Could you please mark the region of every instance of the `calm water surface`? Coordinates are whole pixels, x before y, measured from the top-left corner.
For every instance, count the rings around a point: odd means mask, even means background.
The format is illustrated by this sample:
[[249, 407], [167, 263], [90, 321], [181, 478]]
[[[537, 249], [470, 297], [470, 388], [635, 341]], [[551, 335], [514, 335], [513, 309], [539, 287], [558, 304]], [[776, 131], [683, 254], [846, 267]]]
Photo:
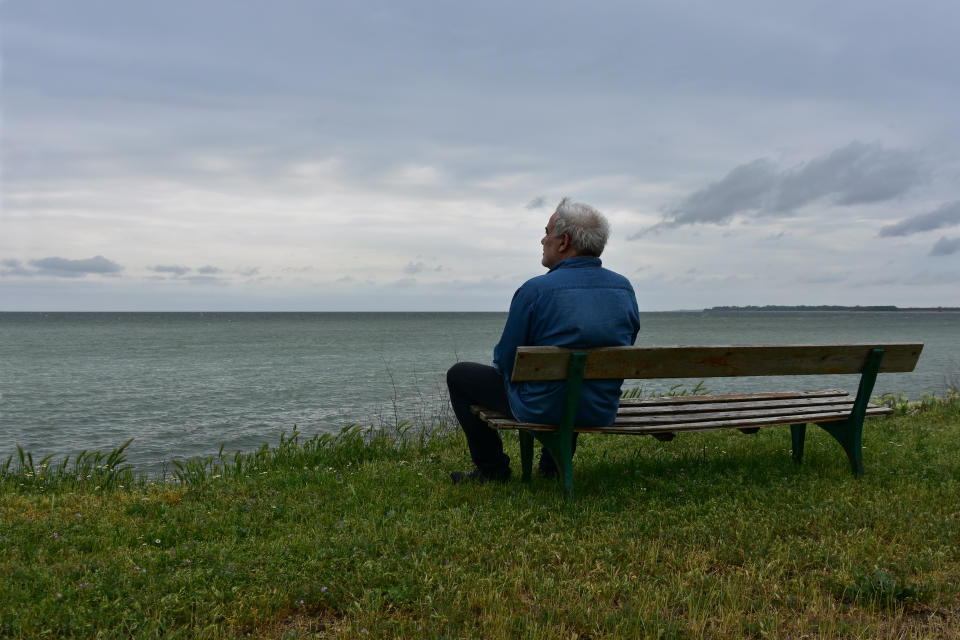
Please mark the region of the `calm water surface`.
[[[251, 450], [296, 426], [305, 434], [337, 431], [349, 423], [389, 427], [403, 420], [419, 423], [437, 420], [445, 410], [443, 374], [457, 360], [489, 362], [506, 315], [497, 313], [0, 313], [0, 456], [7, 457], [20, 445], [36, 454], [72, 455], [83, 449], [110, 449], [133, 437], [128, 457], [141, 471], [158, 472], [169, 459], [214, 453], [218, 448]], [[921, 341], [926, 345], [915, 373], [881, 375], [875, 392], [903, 392], [914, 398], [928, 392], [942, 393], [948, 380], [960, 374], [960, 314], [891, 312], [729, 313], [641, 313], [643, 326], [637, 344], [730, 344]], [[764, 378], [707, 381], [707, 387], [715, 391], [857, 387], [855, 375], [779, 380]], [[664, 390], [678, 382], [693, 385], [696, 381], [644, 382], [648, 390]]]

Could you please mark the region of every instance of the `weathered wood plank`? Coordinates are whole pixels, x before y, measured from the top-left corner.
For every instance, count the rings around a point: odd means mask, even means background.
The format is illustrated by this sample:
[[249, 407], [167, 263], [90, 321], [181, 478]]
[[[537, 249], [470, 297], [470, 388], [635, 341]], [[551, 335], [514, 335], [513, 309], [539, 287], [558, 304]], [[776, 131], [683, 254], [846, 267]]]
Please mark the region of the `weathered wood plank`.
[[849, 396], [848, 391], [841, 389], [826, 389], [828, 390], [755, 393], [739, 394], [725, 394], [694, 396], [666, 396], [651, 398], [621, 398], [620, 407], [629, 406], [660, 405], [701, 403], [734, 402], [746, 400], [783, 399], [818, 398], [818, 397]]
[[[610, 347], [588, 350], [585, 371], [586, 379], [610, 379], [697, 378], [782, 375], [847, 374], [860, 373], [871, 350], [878, 347], [886, 350], [879, 372], [908, 372], [914, 368], [924, 345], [917, 343], [878, 343], [870, 344], [689, 346], [653, 347]], [[539, 380], [565, 380], [571, 350], [558, 347], [518, 347], [512, 379], [517, 382]]]
[[621, 405], [617, 414], [621, 416], [664, 414], [687, 414], [720, 411], [741, 411], [753, 409], [772, 409], [779, 408], [789, 410], [796, 407], [817, 407], [839, 405], [852, 406], [853, 399], [848, 395], [818, 398], [748, 401], [716, 403], [707, 403], [659, 405]]
[[725, 420], [737, 420], [742, 418], [761, 417], [796, 416], [829, 412], [843, 412], [848, 416], [853, 407], [852, 401], [844, 404], [820, 406], [787, 407], [759, 409], [747, 408], [731, 411], [719, 411], [688, 413], [660, 413], [637, 415], [617, 415], [616, 424], [627, 425], [643, 425], [676, 424]]
[[[586, 433], [629, 434], [644, 434], [715, 430], [737, 428], [763, 427], [802, 423], [827, 422], [845, 420], [849, 415], [849, 411], [828, 411], [824, 412], [760, 417], [747, 417], [699, 422], [686, 422], [666, 424], [623, 424], [619, 420], [609, 427], [575, 427], [574, 431]], [[521, 423], [502, 417], [489, 416], [486, 420], [492, 428], [500, 430], [522, 428], [534, 431], [556, 431], [556, 426], [525, 423]], [[867, 416], [888, 415], [893, 411], [886, 407], [871, 406], [867, 410]]]

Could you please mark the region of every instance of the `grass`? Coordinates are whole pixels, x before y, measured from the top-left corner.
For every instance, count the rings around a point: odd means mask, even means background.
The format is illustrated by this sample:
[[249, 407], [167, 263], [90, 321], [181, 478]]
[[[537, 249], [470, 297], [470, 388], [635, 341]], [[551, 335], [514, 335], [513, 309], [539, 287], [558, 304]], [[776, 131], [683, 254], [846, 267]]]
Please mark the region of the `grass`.
[[[469, 468], [464, 439], [451, 430], [370, 435], [359, 429], [306, 439], [296, 434], [254, 452], [193, 460], [174, 469], [173, 482], [145, 479], [124, 465], [123, 450], [55, 463], [19, 452], [0, 467], [0, 637], [267, 638], [518, 638], [960, 638], [960, 403], [955, 399], [910, 406], [894, 399], [897, 415], [869, 421], [864, 433], [866, 477], [854, 479], [840, 447], [820, 430], [808, 432], [804, 465], [795, 467], [789, 456], [789, 431], [779, 427], [748, 436], [732, 431], [682, 436], [669, 443], [627, 436], [581, 437], [575, 464], [578, 500], [564, 504], [554, 482], [537, 478], [530, 484], [451, 486], [446, 472]], [[516, 438], [507, 434], [508, 453], [518, 461]]]

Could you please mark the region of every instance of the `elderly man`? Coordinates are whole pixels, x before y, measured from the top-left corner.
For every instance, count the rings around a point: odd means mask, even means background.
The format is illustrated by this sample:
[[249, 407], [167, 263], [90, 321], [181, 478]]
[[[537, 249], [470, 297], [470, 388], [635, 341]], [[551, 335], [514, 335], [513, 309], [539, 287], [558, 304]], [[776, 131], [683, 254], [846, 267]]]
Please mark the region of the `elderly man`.
[[[515, 292], [501, 338], [494, 350], [493, 366], [465, 362], [454, 365], [447, 373], [447, 382], [454, 412], [466, 436], [471, 456], [476, 468], [470, 473], [454, 472], [449, 475], [454, 483], [465, 481], [507, 481], [510, 476], [510, 459], [504, 452], [500, 436], [470, 412], [470, 405], [482, 405], [510, 415], [523, 422], [559, 424], [562, 418], [565, 394], [564, 381], [513, 383], [510, 379], [517, 347], [545, 345], [580, 348], [633, 344], [639, 329], [638, 309], [634, 292], [627, 278], [602, 267], [599, 259], [609, 235], [609, 226], [604, 216], [590, 206], [564, 198], [549, 220], [542, 240], [543, 252], [542, 264], [549, 269], [548, 273], [528, 280]], [[578, 425], [610, 425], [616, 417], [622, 380], [588, 380], [583, 385], [576, 421]], [[543, 475], [556, 475], [556, 465], [549, 452], [544, 448], [537, 469]]]

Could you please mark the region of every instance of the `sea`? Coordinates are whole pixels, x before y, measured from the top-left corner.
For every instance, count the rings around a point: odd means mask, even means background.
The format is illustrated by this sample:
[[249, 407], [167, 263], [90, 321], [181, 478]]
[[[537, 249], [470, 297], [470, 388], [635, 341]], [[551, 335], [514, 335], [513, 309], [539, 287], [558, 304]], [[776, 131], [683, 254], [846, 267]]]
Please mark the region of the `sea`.
[[[225, 451], [250, 451], [297, 431], [304, 436], [337, 432], [350, 425], [392, 430], [451, 422], [444, 381], [445, 371], [456, 361], [490, 362], [506, 313], [0, 313], [0, 464], [20, 446], [36, 459], [52, 453], [55, 459], [85, 450], [109, 451], [132, 438], [126, 458], [140, 472], [160, 475], [173, 461]], [[641, 313], [642, 328], [636, 344], [655, 345], [919, 342], [926, 344], [914, 373], [880, 374], [874, 394], [899, 393], [915, 400], [926, 394], [940, 395], [960, 382], [960, 312], [813, 312], [730, 311]], [[808, 376], [789, 378], [710, 379], [701, 382], [712, 392], [794, 390], [842, 387], [855, 392], [858, 376]], [[692, 389], [700, 380], [627, 381], [624, 387], [642, 386], [645, 393], [662, 393], [675, 385]]]

